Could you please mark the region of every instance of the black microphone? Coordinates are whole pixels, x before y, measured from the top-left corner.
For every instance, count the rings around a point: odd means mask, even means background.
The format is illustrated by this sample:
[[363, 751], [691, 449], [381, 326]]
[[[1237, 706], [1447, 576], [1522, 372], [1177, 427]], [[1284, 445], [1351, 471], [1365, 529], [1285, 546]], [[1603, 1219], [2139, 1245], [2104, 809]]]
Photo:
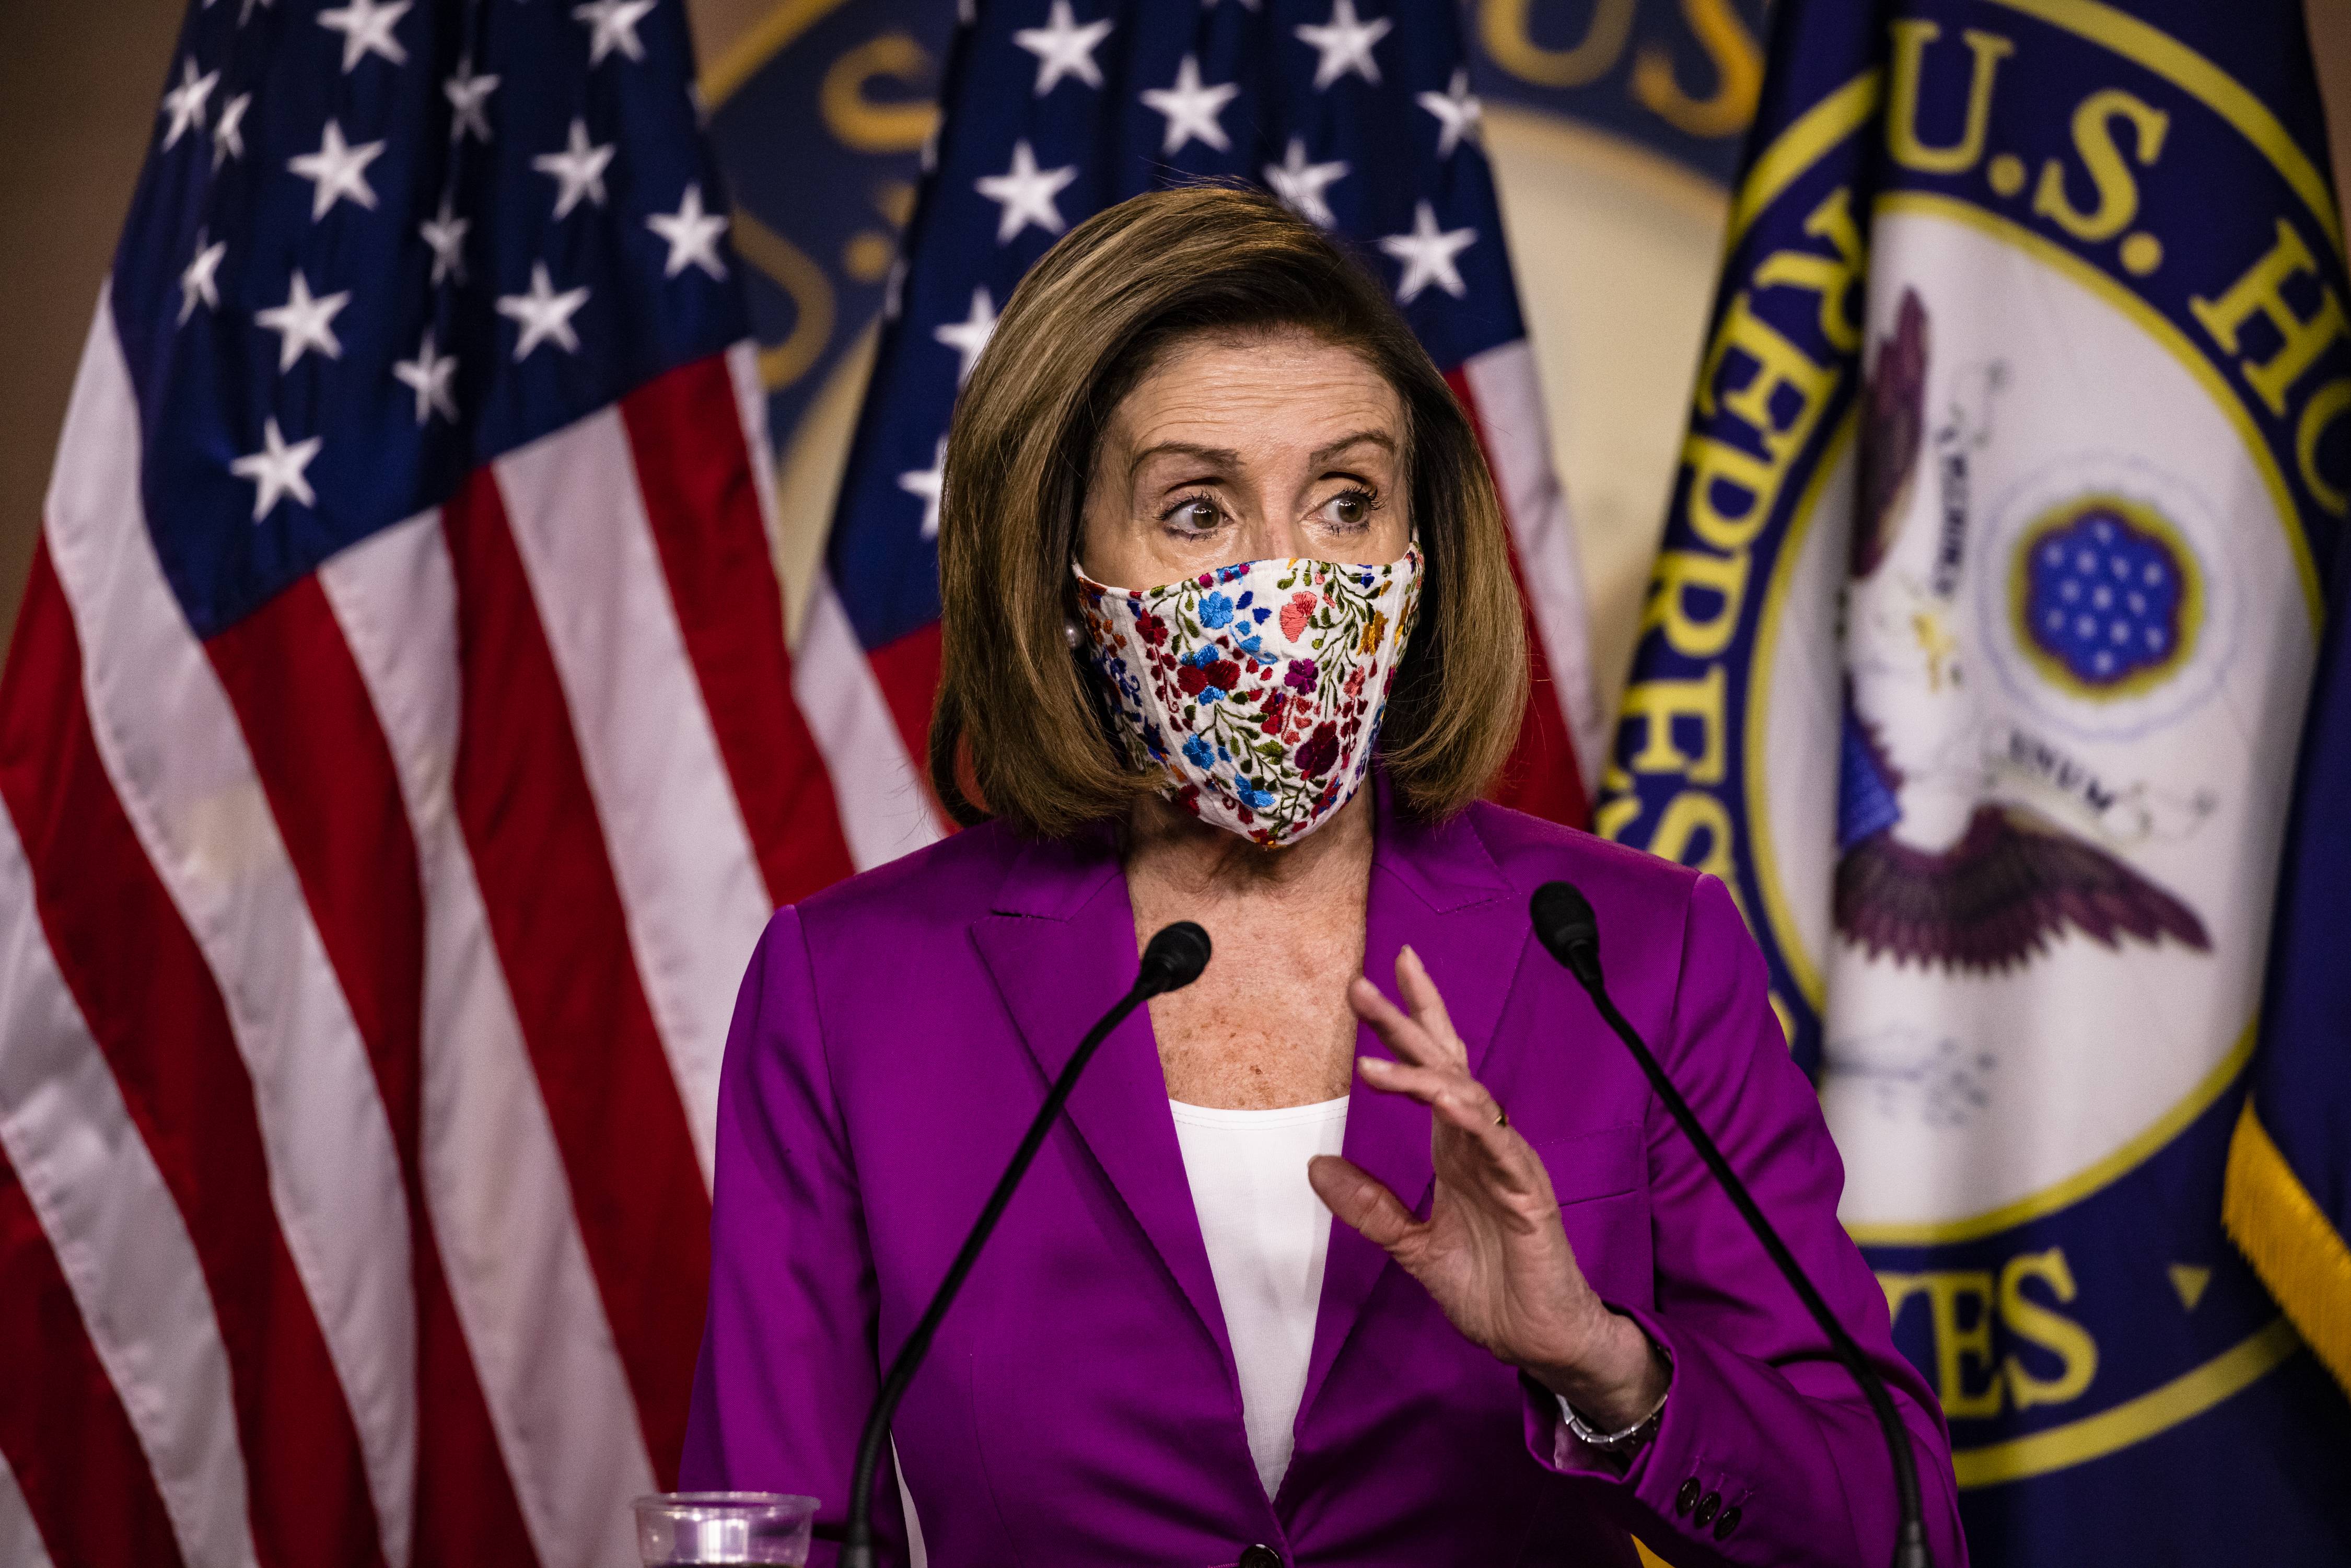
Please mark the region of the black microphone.
[[1832, 1349], [1860, 1387], [1877, 1419], [1892, 1460], [1900, 1520], [1895, 1552], [1895, 1568], [1931, 1568], [1914, 1455], [1886, 1385], [1763, 1216], [1745, 1186], [1637, 1033], [1608, 998], [1602, 977], [1596, 915], [1585, 896], [1569, 882], [1552, 881], [1536, 889], [1530, 905], [1534, 932], [1546, 949], [1583, 985], [1602, 1016], [1626, 1046], [1687, 1140], [1828, 1339]]
[[1209, 936], [1198, 924], [1183, 920], [1162, 928], [1146, 944], [1134, 984], [1088, 1031], [1053, 1084], [925, 1310], [883, 1379], [863, 1427], [855, 1459], [840, 1568], [873, 1568], [870, 1504], [878, 1465], [893, 1417], [946, 1312], [1088, 1063], [1109, 1032], [1150, 998], [1186, 987], [1199, 977], [1212, 956]]

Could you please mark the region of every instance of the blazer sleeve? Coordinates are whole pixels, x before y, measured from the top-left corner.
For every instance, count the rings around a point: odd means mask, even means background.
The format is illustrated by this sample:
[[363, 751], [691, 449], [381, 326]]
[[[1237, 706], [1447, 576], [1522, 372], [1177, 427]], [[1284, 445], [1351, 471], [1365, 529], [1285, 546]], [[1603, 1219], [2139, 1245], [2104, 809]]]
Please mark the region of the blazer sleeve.
[[[831, 1565], [846, 1512], [854, 1449], [877, 1382], [876, 1281], [855, 1173], [833, 1087], [809, 955], [796, 908], [776, 915], [757, 948], [739, 993], [725, 1052], [717, 1109], [709, 1302], [679, 1472], [684, 1490], [752, 1490], [816, 1496], [821, 1506], [811, 1564]], [[904, 1529], [887, 1453], [876, 1487], [875, 1537], [881, 1562], [904, 1562]]]
[[[1556, 1400], [1530, 1385], [1527, 1435], [1535, 1458], [1586, 1491], [1674, 1568], [1721, 1563], [1807, 1563], [1827, 1568], [1881, 1568], [1891, 1560], [1898, 1519], [1890, 1459], [1869, 1405], [1662, 1104], [1652, 1101], [1647, 1124], [1656, 1277], [1654, 1306], [1608, 1303], [1637, 1322], [1672, 1362], [1668, 1393], [1656, 1436], [1626, 1463], [1591, 1451], [1563, 1426]], [[1948, 1435], [1931, 1388], [1894, 1346], [1883, 1291], [1835, 1216], [1844, 1176], [1812, 1084], [1792, 1062], [1768, 995], [1763, 963], [1725, 886], [1709, 875], [1697, 880], [1687, 916], [1670, 1029], [1659, 1059], [1784, 1242], [1885, 1381], [1912, 1441], [1930, 1547], [1938, 1568], [1966, 1568]]]

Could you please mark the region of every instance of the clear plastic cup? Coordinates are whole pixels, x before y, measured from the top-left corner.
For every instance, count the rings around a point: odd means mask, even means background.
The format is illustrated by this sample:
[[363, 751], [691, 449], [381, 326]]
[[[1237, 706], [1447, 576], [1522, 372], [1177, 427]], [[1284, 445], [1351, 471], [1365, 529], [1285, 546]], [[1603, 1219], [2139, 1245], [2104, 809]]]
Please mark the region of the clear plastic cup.
[[807, 1563], [818, 1500], [810, 1497], [761, 1492], [702, 1492], [651, 1495], [634, 1502], [641, 1561], [650, 1568], [752, 1563], [801, 1565]]

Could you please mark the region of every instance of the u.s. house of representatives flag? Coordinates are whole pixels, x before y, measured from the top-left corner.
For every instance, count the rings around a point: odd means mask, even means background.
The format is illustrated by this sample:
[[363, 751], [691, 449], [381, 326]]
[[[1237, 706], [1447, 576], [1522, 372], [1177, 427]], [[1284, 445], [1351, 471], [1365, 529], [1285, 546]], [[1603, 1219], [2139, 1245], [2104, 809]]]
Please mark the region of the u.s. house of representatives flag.
[[635, 1561], [626, 1501], [674, 1475], [706, 1281], [709, 1148], [719, 1058], [738, 974], [771, 907], [848, 871], [821, 766], [794, 710], [761, 497], [764, 441], [721, 193], [697, 132], [681, 0], [202, 0], [175, 49], [146, 170], [88, 340], [0, 704], [0, 1559], [65, 1564], [625, 1564]]
[[1563, 821], [1583, 821], [1587, 790], [1578, 762], [1598, 751], [1582, 590], [1564, 502], [1552, 472], [1534, 365], [1524, 337], [1455, 6], [1357, 0], [1274, 0], [1209, 6], [1188, 0], [982, 0], [952, 45], [941, 96], [944, 116], [886, 309], [890, 314], [841, 486], [826, 557], [799, 640], [799, 687], [839, 789], [844, 827], [861, 866], [926, 841], [940, 830], [921, 776], [939, 659], [936, 497], [954, 398], [1020, 276], [1069, 227], [1120, 199], [1178, 180], [1234, 176], [1269, 186], [1297, 212], [1343, 239], [1390, 282], [1399, 306], [1477, 422], [1510, 527], [1538, 676], [1500, 800]]
[[1768, 953], [1777, 1006], [1821, 1092], [1848, 1171], [1843, 1216], [1878, 1269], [1901, 1344], [1938, 1381], [1976, 1558], [1990, 1563], [2339, 1561], [2351, 1545], [2346, 1406], [2222, 1232], [2221, 1174], [2252, 1051], [2280, 842], [2329, 562], [2351, 488], [2351, 364], [2341, 239], [2298, 5], [2007, 0], [1859, 5], [1796, 0], [1781, 10], [1667, 536], [1596, 819], [1600, 831], [1724, 875]]

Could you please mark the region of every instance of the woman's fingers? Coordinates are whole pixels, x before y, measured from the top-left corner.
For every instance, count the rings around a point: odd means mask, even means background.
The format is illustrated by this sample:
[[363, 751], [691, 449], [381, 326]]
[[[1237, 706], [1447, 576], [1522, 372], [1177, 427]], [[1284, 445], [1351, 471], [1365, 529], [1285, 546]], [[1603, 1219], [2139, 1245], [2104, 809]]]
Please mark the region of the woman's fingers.
[[1393, 1249], [1413, 1230], [1417, 1222], [1398, 1198], [1379, 1180], [1343, 1157], [1319, 1155], [1310, 1161], [1308, 1176], [1314, 1191], [1332, 1214], [1384, 1249]]
[[1467, 1064], [1467, 1051], [1453, 1025], [1439, 991], [1416, 951], [1407, 945], [1400, 949], [1395, 967], [1396, 984], [1412, 1017], [1453, 1061]]
[[1460, 1174], [1475, 1186], [1495, 1197], [1507, 1199], [1542, 1190], [1539, 1162], [1517, 1134], [1501, 1124], [1499, 1105], [1479, 1083], [1457, 1069], [1415, 1067], [1374, 1057], [1359, 1058], [1358, 1067], [1368, 1084], [1379, 1091], [1406, 1095], [1430, 1109], [1438, 1143], [1447, 1137], [1465, 1139], [1473, 1151], [1473, 1168], [1463, 1168]]
[[1354, 1012], [1401, 1061], [1422, 1066], [1438, 1066], [1449, 1061], [1448, 1052], [1430, 1036], [1424, 1027], [1395, 1006], [1366, 977], [1358, 975], [1350, 984], [1347, 997]]
[[1359, 1058], [1359, 1070], [1374, 1089], [1405, 1094], [1427, 1106], [1439, 1120], [1488, 1142], [1488, 1134], [1501, 1134], [1500, 1108], [1488, 1091], [1466, 1073], [1453, 1068], [1416, 1066], [1375, 1057]]
[[1381, 1091], [1408, 1095], [1429, 1108], [1438, 1124], [1468, 1134], [1494, 1164], [1506, 1165], [1513, 1135], [1504, 1127], [1501, 1107], [1467, 1069], [1467, 1051], [1452, 1024], [1441, 997], [1417, 954], [1406, 946], [1396, 960], [1397, 988], [1412, 1009], [1408, 1014], [1391, 1001], [1367, 977], [1359, 976], [1350, 984], [1349, 998], [1353, 1009], [1395, 1054], [1395, 1061], [1367, 1056], [1358, 1061], [1366, 1082]]
[[1397, 988], [1406, 1006], [1400, 1008], [1387, 998], [1368, 977], [1357, 977], [1349, 987], [1349, 1000], [1354, 1011], [1402, 1060], [1424, 1066], [1466, 1066], [1467, 1053], [1441, 997], [1418, 956], [1408, 946], [1400, 951], [1395, 967]]

